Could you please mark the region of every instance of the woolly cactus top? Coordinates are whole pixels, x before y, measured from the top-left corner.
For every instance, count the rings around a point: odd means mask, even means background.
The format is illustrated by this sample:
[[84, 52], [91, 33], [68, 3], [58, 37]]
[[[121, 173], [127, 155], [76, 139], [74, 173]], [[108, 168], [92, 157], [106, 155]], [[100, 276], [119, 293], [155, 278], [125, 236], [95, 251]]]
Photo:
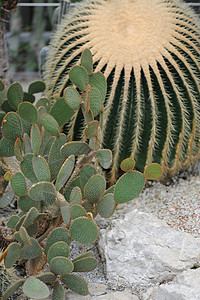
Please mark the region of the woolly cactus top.
[[[94, 0], [83, 1], [69, 16], [65, 17], [52, 39], [51, 48], [46, 70], [46, 81], [48, 89], [47, 93], [51, 95], [63, 89], [69, 84], [67, 73], [70, 67], [79, 60], [81, 52], [88, 47], [92, 51], [96, 71], [102, 71], [108, 80], [108, 96], [106, 100], [104, 145], [113, 150], [114, 160], [112, 173], [114, 178], [120, 163], [127, 155], [136, 158], [136, 167], [142, 170], [146, 163], [153, 161], [160, 163], [165, 167], [164, 172], [173, 173], [197, 159], [199, 152], [199, 136], [200, 112], [199, 101], [200, 81], [199, 77], [200, 27], [198, 18], [193, 12], [183, 1], [175, 0]], [[129, 113], [128, 119], [133, 121], [126, 122]], [[109, 130], [112, 126], [114, 131]]]

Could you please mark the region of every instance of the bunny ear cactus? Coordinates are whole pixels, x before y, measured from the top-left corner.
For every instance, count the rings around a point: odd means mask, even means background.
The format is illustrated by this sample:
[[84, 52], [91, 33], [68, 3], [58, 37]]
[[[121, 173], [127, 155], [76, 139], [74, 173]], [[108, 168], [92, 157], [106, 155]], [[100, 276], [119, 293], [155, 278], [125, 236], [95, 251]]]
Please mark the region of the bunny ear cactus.
[[[52, 285], [53, 299], [63, 299], [66, 287], [81, 295], [89, 294], [87, 283], [83, 278], [75, 273], [92, 271], [96, 268], [97, 262], [91, 251], [81, 254], [78, 258], [71, 259], [70, 246], [72, 241], [85, 245], [89, 245], [97, 240], [99, 230], [94, 220], [97, 214], [108, 219], [114, 212], [118, 204], [130, 201], [142, 191], [145, 182], [145, 178], [154, 179], [160, 175], [161, 171], [158, 164], [153, 164], [146, 168], [144, 174], [133, 170], [135, 161], [131, 158], [126, 158], [121, 165], [122, 169], [125, 173], [112, 188], [106, 189], [106, 179], [98, 171], [101, 165], [105, 170], [109, 168], [112, 162], [112, 152], [108, 149], [101, 149], [102, 139], [102, 116], [106, 87], [105, 79], [102, 73], [93, 74], [92, 56], [90, 50], [83, 51], [80, 66], [73, 67], [70, 72], [70, 77], [73, 83], [73, 87], [65, 89], [63, 96], [56, 95], [54, 104], [50, 109], [48, 99], [42, 98], [35, 105], [19, 97], [15, 98], [15, 94], [20, 95], [21, 91], [20, 85], [14, 84], [11, 89], [10, 103], [14, 100], [13, 106], [16, 111], [9, 111], [2, 120], [2, 129], [3, 137], [0, 143], [1, 165], [7, 171], [4, 177], [7, 181], [10, 181], [13, 192], [0, 200], [0, 207], [5, 208], [16, 195], [19, 211], [18, 215], [11, 216], [7, 223], [13, 234], [9, 245], [1, 255], [0, 260], [4, 262], [6, 268], [11, 269], [16, 263], [25, 263], [27, 275], [25, 279], [20, 279], [10, 285], [3, 294], [3, 300], [9, 298], [21, 286], [25, 296], [35, 299], [43, 299], [49, 296], [50, 291], [47, 284]], [[76, 115], [80, 109], [84, 118], [84, 141], [68, 141], [62, 131], [63, 124], [67, 123], [72, 115]], [[28, 93], [33, 94], [45, 87], [40, 81], [30, 85]], [[45, 271], [49, 263], [49, 272]]]
[[[67, 87], [71, 78], [67, 73], [74, 64], [81, 56], [82, 50], [89, 48], [93, 54], [94, 74], [89, 76], [90, 86], [100, 70], [103, 72], [107, 81], [108, 91], [105, 103], [104, 119], [103, 142], [104, 147], [112, 150], [114, 158], [113, 158], [111, 182], [115, 182], [121, 161], [127, 157], [134, 157], [136, 161], [136, 169], [143, 172], [146, 165], [152, 163], [160, 163], [163, 167], [164, 175], [170, 174], [172, 175], [196, 162], [199, 157], [200, 119], [199, 101], [200, 97], [199, 55], [200, 49], [199, 38], [200, 24], [197, 16], [183, 0], [137, 0], [101, 1], [85, 0], [70, 14], [66, 15], [52, 38], [48, 58], [46, 63], [45, 80], [47, 87], [47, 95], [51, 96]], [[78, 113], [72, 123], [72, 128], [69, 134], [69, 139], [78, 139], [80, 135], [82, 124], [80, 120], [82, 114]], [[85, 54], [85, 59], [81, 59], [83, 68], [87, 67], [87, 58]], [[85, 86], [89, 80], [85, 75]], [[91, 92], [96, 93], [96, 88]]]

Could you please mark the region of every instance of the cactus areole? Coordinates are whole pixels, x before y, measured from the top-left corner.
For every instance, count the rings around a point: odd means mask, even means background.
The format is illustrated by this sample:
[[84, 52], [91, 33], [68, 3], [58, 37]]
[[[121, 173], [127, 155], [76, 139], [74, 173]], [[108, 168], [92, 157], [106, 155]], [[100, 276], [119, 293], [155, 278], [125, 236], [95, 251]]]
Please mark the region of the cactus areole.
[[[51, 42], [51, 49], [47, 60], [45, 80], [47, 84], [47, 94], [51, 95], [63, 89], [70, 84], [68, 73], [70, 68], [78, 61], [83, 50], [87, 48], [93, 53], [94, 72], [102, 71], [107, 79], [107, 96], [105, 102], [103, 143], [104, 147], [113, 150], [113, 160], [111, 180], [115, 181], [120, 164], [126, 157], [134, 157], [137, 169], [143, 171], [146, 164], [153, 162], [159, 163], [163, 166], [164, 174], [173, 174], [197, 161], [200, 155], [199, 144], [200, 130], [200, 24], [197, 16], [182, 0], [89, 0], [83, 2], [70, 14], [64, 17]], [[79, 139], [82, 128], [80, 111], [78, 112], [71, 125], [69, 133], [71, 139]]]

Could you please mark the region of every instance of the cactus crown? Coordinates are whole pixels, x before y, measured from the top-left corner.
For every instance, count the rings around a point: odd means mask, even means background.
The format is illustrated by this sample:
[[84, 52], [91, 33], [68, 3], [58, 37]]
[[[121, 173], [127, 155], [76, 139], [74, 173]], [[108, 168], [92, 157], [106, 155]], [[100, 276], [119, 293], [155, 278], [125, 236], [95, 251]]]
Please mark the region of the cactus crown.
[[[0, 259], [4, 261], [5, 267], [9, 269], [17, 262], [26, 262], [27, 278], [18, 280], [6, 289], [3, 295], [3, 299], [8, 299], [21, 285], [25, 296], [35, 299], [43, 299], [49, 296], [49, 289], [47, 284], [51, 284], [53, 289], [53, 299], [64, 299], [64, 286], [81, 295], [88, 295], [87, 282], [79, 275], [73, 273], [78, 272], [88, 272], [96, 268], [97, 262], [91, 250], [72, 260], [69, 258], [70, 246], [72, 240], [84, 245], [93, 243], [98, 238], [98, 228], [93, 218], [99, 213], [103, 217], [108, 218], [113, 214], [118, 203], [128, 202], [138, 195], [143, 189], [145, 181], [145, 174], [133, 170], [134, 165], [123, 169], [127, 171], [112, 189], [106, 190], [106, 181], [103, 175], [99, 174], [93, 162], [93, 157], [105, 169], [110, 167], [112, 160], [112, 152], [107, 149], [100, 149], [102, 141], [102, 125], [101, 121], [106, 88], [106, 82], [102, 73], [93, 73], [92, 55], [88, 49], [82, 53], [81, 64], [71, 68], [69, 75], [73, 85], [65, 89], [62, 97], [55, 96], [56, 100], [51, 109], [49, 100], [43, 97], [35, 105], [31, 103], [35, 93], [44, 90], [44, 83], [40, 81], [32, 83], [29, 88], [28, 93], [24, 93], [20, 84], [16, 83], [10, 86], [4, 96], [2, 107], [5, 109], [5, 102], [8, 101], [7, 107], [8, 111], [2, 119], [2, 131], [3, 137], [0, 142], [1, 165], [6, 170], [5, 179], [10, 181], [14, 193], [17, 197], [17, 201], [20, 212], [17, 216], [12, 216], [6, 225], [13, 231], [13, 241], [5, 250]], [[80, 108], [84, 117], [85, 132], [85, 141], [67, 142], [66, 136], [62, 133], [62, 127]], [[9, 196], [6, 202], [5, 197], [1, 200], [4, 207], [10, 203]], [[147, 169], [148, 179], [153, 173], [154, 168], [152, 164], [149, 172]], [[44, 272], [47, 262], [50, 268], [50, 272]], [[156, 174], [159, 173], [159, 168], [156, 164]], [[126, 166], [127, 162], [121, 164]]]
[[[104, 147], [112, 150], [113, 154], [112, 177], [110, 181], [114, 182], [121, 162], [128, 156], [135, 157], [137, 170], [143, 171], [147, 163], [156, 162], [162, 165], [165, 173], [173, 174], [195, 162], [199, 157], [199, 126], [200, 122], [199, 103], [200, 90], [199, 63], [200, 39], [199, 35], [200, 27], [198, 18], [188, 6], [182, 0], [126, 0], [112, 1], [101, 0], [97, 1], [89, 0], [81, 3], [71, 14], [65, 17], [53, 37], [46, 67], [47, 94], [50, 95], [65, 88], [69, 83], [66, 74], [85, 48], [89, 48], [92, 52], [95, 68], [95, 72], [102, 71], [107, 79], [108, 91], [105, 103], [103, 141]], [[69, 133], [70, 139], [77, 139], [81, 131], [80, 114], [73, 121], [73, 129]]]

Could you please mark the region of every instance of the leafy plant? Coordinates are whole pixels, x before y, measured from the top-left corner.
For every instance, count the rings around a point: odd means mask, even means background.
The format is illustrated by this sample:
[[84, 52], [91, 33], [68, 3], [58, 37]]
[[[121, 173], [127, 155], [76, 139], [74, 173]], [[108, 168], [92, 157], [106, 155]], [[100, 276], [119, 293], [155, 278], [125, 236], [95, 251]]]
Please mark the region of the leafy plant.
[[[82, 55], [80, 64], [71, 69], [69, 75], [73, 85], [65, 89], [62, 97], [55, 95], [55, 104], [50, 109], [50, 101], [42, 97], [34, 106], [30, 101], [24, 100], [24, 94], [20, 84], [16, 83], [10, 86], [4, 96], [4, 102], [7, 101], [12, 109], [2, 119], [2, 131], [3, 137], [0, 142], [0, 153], [2, 167], [7, 171], [5, 177], [10, 183], [18, 202], [19, 214], [10, 218], [7, 225], [13, 232], [14, 241], [7, 247], [1, 257], [4, 261], [5, 267], [9, 269], [16, 263], [25, 263], [27, 278], [20, 279], [9, 286], [3, 295], [3, 300], [8, 298], [21, 286], [25, 295], [33, 299], [42, 299], [48, 297], [50, 293], [48, 285], [52, 286], [53, 292], [52, 299], [64, 299], [65, 287], [81, 295], [89, 294], [87, 283], [77, 272], [89, 272], [96, 268], [98, 262], [94, 257], [93, 252], [89, 251], [74, 259], [70, 259], [70, 245], [73, 240], [83, 245], [87, 245], [95, 242], [98, 236], [98, 228], [94, 220], [98, 213], [105, 218], [112, 216], [118, 204], [127, 202], [138, 196], [145, 184], [145, 175], [148, 179], [160, 177], [162, 171], [159, 165], [151, 164], [145, 174], [134, 170], [133, 159], [126, 159], [122, 164], [125, 174], [117, 181], [116, 185], [106, 190], [106, 180], [94, 165], [98, 162], [105, 169], [110, 167], [112, 160], [112, 152], [107, 149], [101, 149], [102, 139], [102, 130], [103, 104], [106, 92], [106, 80], [102, 73], [93, 73], [92, 56], [90, 50], [85, 50]], [[80, 108], [84, 117], [84, 137], [82, 141], [68, 142], [66, 137], [62, 132], [62, 126], [72, 118]], [[33, 83], [29, 86], [28, 95], [44, 90], [44, 83], [39, 81]], [[45, 271], [48, 262], [49, 270]]]

